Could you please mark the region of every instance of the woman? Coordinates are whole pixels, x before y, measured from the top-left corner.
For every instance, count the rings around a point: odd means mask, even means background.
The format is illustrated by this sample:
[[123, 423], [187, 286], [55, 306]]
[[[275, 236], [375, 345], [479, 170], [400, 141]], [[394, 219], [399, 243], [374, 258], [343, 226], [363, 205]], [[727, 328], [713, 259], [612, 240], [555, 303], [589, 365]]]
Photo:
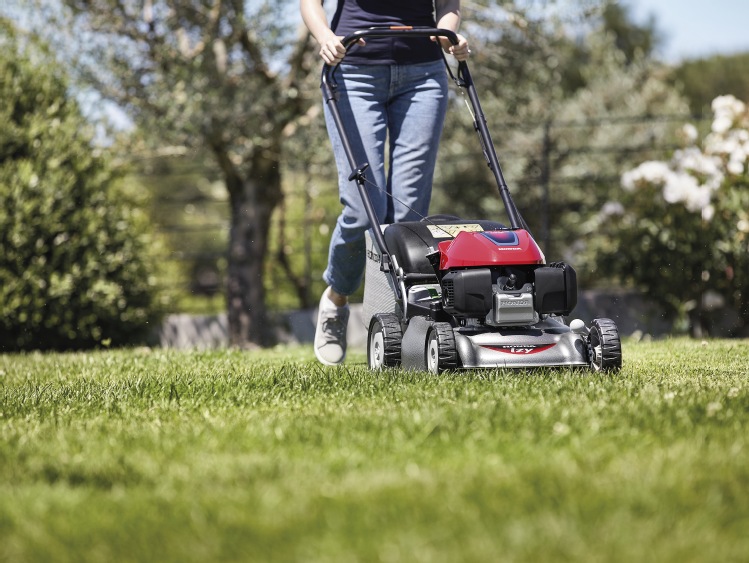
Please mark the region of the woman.
[[[425, 38], [370, 38], [352, 47], [347, 55], [341, 39], [355, 30], [384, 25], [428, 26], [457, 31], [460, 21], [460, 0], [338, 0], [337, 9], [330, 25], [320, 0], [299, 0], [303, 20], [320, 46], [319, 54], [325, 63], [340, 66], [335, 72], [340, 94], [338, 107], [347, 130], [351, 133], [352, 148], [361, 160], [368, 163], [367, 178], [386, 192], [373, 188], [370, 192], [375, 210], [381, 223], [417, 220], [428, 213], [434, 168], [447, 105], [447, 78], [438, 43]], [[328, 285], [321, 298], [314, 346], [317, 359], [328, 366], [342, 363], [346, 352], [346, 328], [349, 314], [348, 297], [360, 286], [365, 264], [364, 234], [369, 226], [355, 183], [348, 179], [351, 172], [338, 132], [326, 105], [325, 109], [326, 121], [338, 168], [340, 199], [344, 207], [337, 221], [330, 243], [328, 265], [322, 277]], [[438, 38], [442, 48], [460, 60], [466, 60], [470, 52], [465, 38], [458, 34], [459, 43], [453, 46], [446, 38]]]

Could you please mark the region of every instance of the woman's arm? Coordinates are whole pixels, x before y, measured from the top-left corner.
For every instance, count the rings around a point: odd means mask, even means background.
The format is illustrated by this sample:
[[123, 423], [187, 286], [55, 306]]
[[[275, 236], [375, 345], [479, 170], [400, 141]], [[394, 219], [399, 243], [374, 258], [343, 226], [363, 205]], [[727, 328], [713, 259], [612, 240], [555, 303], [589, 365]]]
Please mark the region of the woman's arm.
[[319, 54], [326, 63], [332, 65], [337, 65], [347, 53], [340, 39], [332, 30], [329, 25], [326, 14], [320, 0], [300, 0], [300, 9], [303, 20], [310, 32], [319, 44], [320, 48]]
[[[434, 0], [435, 7], [436, 23], [438, 28], [447, 29], [457, 33], [461, 21], [460, 4], [460, 0]], [[467, 40], [462, 35], [458, 34], [459, 43], [453, 46], [446, 38], [440, 38], [440, 42], [445, 52], [452, 54], [460, 61], [467, 60], [470, 51]]]

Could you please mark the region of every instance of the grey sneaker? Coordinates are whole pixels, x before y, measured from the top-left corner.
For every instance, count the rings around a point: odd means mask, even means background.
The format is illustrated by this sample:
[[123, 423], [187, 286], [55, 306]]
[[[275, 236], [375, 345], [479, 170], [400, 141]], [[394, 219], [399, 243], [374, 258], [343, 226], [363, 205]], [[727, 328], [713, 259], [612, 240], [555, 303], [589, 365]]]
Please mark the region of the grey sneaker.
[[325, 365], [338, 365], [346, 358], [346, 333], [350, 310], [348, 306], [338, 307], [327, 297], [327, 287], [320, 300], [314, 344], [315, 353], [318, 360]]

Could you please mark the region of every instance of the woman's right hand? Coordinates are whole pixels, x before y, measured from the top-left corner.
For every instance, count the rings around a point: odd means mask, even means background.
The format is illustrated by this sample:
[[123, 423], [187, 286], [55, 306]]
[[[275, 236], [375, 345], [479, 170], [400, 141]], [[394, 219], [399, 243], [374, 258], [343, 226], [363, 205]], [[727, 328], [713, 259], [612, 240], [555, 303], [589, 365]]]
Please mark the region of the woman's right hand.
[[319, 54], [325, 63], [329, 65], [337, 65], [347, 53], [341, 41], [342, 37], [338, 37], [330, 27], [328, 23], [327, 17], [320, 0], [300, 0], [300, 8], [302, 17], [307, 27], [320, 46]]
[[346, 54], [346, 50], [341, 41], [342, 37], [335, 36], [331, 30], [331, 36], [320, 43], [320, 49], [319, 53], [324, 62], [329, 65], [334, 66], [341, 62]]
[[[319, 53], [324, 62], [329, 65], [334, 66], [341, 62], [346, 54], [346, 50], [341, 41], [343, 37], [335, 36], [331, 30], [331, 36], [319, 44], [321, 45]], [[362, 46], [366, 44], [365, 39], [359, 38], [356, 43]]]

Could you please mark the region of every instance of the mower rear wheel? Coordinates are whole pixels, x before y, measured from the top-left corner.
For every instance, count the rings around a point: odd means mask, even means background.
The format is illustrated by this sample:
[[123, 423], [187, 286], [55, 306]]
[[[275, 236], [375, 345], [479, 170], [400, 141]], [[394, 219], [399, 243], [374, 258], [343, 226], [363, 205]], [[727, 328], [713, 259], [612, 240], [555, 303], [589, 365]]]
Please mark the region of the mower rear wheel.
[[380, 313], [373, 316], [369, 324], [367, 355], [369, 368], [373, 370], [380, 370], [387, 367], [395, 367], [401, 364], [401, 352], [402, 330], [399, 319], [395, 314], [387, 313]]
[[588, 356], [591, 369], [597, 372], [606, 371], [620, 371], [622, 364], [622, 353], [620, 336], [616, 325], [613, 320], [606, 318], [599, 318], [592, 321], [588, 339]]
[[437, 374], [447, 370], [456, 369], [458, 366], [458, 358], [456, 342], [452, 326], [448, 323], [444, 322], [434, 322], [428, 332], [425, 353], [425, 361], [428, 373]]

